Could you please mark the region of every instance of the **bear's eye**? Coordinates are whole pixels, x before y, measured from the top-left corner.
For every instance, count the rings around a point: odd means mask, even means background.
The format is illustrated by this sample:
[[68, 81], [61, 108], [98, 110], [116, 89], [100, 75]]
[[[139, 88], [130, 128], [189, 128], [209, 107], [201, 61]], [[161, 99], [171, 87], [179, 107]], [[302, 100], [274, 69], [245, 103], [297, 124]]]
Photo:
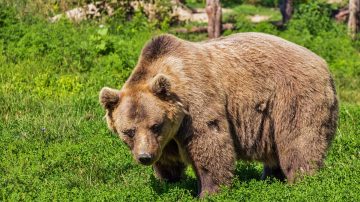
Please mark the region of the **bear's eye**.
[[160, 133], [162, 128], [163, 124], [155, 124], [150, 127], [150, 128], [153, 133], [158, 134]]
[[123, 130], [122, 133], [127, 136], [132, 138], [133, 136], [134, 138], [135, 133], [135, 129], [126, 129], [128, 130]]

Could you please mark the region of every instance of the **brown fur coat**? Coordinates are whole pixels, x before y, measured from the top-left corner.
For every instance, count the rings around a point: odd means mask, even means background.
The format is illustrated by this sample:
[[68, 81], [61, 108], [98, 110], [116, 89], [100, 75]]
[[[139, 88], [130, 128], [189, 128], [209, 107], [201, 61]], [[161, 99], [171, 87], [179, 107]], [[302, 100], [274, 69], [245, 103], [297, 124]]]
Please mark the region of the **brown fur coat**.
[[[335, 134], [338, 106], [334, 84], [325, 61], [307, 49], [277, 37], [259, 33], [241, 33], [226, 37], [199, 43], [188, 42], [169, 35], [163, 35], [155, 38], [147, 44], [143, 50], [137, 66], [121, 91], [105, 88], [100, 92], [100, 101], [107, 110], [107, 118], [109, 127], [120, 134], [121, 139], [127, 143], [132, 151], [136, 160], [144, 164], [153, 166], [159, 178], [174, 181], [179, 180], [187, 163], [193, 166], [199, 181], [199, 194], [216, 192], [220, 185], [228, 185], [233, 177], [236, 159], [255, 160], [264, 163], [263, 177], [272, 176], [292, 182], [303, 174], [311, 174], [322, 165], [328, 147]], [[160, 130], [152, 130], [158, 126]]]

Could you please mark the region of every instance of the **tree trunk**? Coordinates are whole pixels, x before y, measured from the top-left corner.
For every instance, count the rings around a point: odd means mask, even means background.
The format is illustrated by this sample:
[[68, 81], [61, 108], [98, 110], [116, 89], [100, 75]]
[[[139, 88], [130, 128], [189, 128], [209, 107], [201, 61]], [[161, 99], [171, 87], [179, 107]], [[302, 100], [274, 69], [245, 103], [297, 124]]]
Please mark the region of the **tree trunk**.
[[360, 18], [360, 0], [350, 0], [349, 3], [349, 16], [348, 27], [349, 33], [353, 40], [354, 39], [355, 39], [357, 31], [358, 32], [359, 32]]
[[206, 11], [208, 18], [208, 29], [207, 27], [208, 33], [208, 37], [211, 38], [216, 38], [220, 36], [221, 32], [222, 22], [221, 23], [222, 13], [220, 0], [206, 0]]
[[280, 6], [280, 11], [282, 15], [282, 23], [284, 24], [288, 22], [292, 16], [293, 12], [293, 1], [295, 0], [282, 0], [279, 6]]
[[64, 12], [68, 10], [68, 6], [66, 1], [64, 0], [60, 0], [60, 8], [62, 12]]

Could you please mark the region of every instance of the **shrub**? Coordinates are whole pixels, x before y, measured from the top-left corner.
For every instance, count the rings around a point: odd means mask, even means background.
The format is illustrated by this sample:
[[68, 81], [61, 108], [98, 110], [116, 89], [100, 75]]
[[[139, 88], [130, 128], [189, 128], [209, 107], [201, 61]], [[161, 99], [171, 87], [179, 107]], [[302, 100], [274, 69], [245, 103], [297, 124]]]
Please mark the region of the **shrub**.
[[295, 13], [292, 19], [289, 24], [290, 29], [297, 29], [300, 31], [307, 30], [310, 34], [315, 35], [319, 32], [327, 31], [332, 31], [337, 28], [331, 20], [330, 16], [331, 10], [331, 6], [328, 4], [322, 3], [315, 1], [305, 4], [301, 4]]

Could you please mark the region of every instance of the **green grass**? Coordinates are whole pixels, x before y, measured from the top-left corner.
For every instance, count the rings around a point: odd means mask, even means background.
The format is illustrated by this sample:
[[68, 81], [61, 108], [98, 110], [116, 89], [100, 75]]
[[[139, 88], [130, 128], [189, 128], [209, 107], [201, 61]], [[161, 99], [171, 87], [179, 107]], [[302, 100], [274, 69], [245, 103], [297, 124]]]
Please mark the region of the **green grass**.
[[187, 0], [189, 1], [185, 1], [187, 7], [188, 6], [190, 8], [196, 9], [197, 8], [204, 8], [206, 4], [206, 1], [204, 0]]
[[233, 12], [228, 14], [224, 14], [224, 18], [227, 18], [228, 16], [235, 15], [251, 16], [258, 15], [265, 16], [269, 16], [269, 21], [274, 21], [281, 20], [281, 15], [279, 9], [262, 7], [260, 6], [256, 6], [248, 4], [240, 4], [230, 8], [234, 11]]
[[[52, 25], [37, 19], [27, 24], [14, 18], [11, 13], [7, 15], [5, 25], [0, 23], [0, 197], [1, 201], [35, 200], [40, 201], [74, 201], [196, 201], [196, 177], [191, 169], [187, 170], [185, 179], [174, 184], [157, 181], [151, 168], [137, 165], [125, 145], [107, 129], [103, 111], [98, 103], [98, 92], [104, 86], [120, 88], [135, 65], [142, 46], [152, 35], [162, 32], [149, 25], [141, 16], [136, 16], [132, 22], [126, 23], [115, 18], [110, 21], [101, 29], [97, 23], [87, 22], [77, 25], [62, 21]], [[219, 194], [209, 197], [207, 201], [360, 201], [360, 189], [360, 63], [358, 50], [347, 37], [345, 28], [336, 24], [324, 28], [321, 18], [312, 11], [295, 18], [285, 31], [278, 31], [268, 23], [252, 24], [240, 17], [236, 18], [237, 28], [234, 32], [247, 31], [260, 31], [275, 34], [307, 47], [326, 59], [335, 78], [341, 105], [339, 123], [336, 136], [327, 156], [324, 167], [314, 176], [308, 177], [292, 186], [276, 181], [259, 181], [262, 168], [261, 164], [255, 163], [238, 162], [234, 181], [231, 187], [224, 187]], [[206, 35], [179, 35], [192, 41], [204, 39]], [[310, 19], [321, 22], [318, 25]]]

